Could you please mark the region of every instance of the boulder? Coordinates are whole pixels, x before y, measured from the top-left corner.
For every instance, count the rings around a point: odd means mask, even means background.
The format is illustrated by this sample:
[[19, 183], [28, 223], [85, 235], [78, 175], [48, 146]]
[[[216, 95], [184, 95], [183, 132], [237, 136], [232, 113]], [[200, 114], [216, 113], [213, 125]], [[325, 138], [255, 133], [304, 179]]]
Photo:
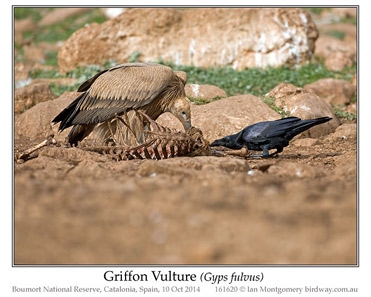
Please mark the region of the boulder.
[[38, 27], [37, 26], [33, 21], [32, 19], [28, 18], [27, 19], [15, 20], [14, 23], [14, 31], [17, 32], [25, 32], [34, 30]]
[[39, 62], [43, 60], [45, 60], [45, 52], [40, 48], [34, 45], [27, 45], [25, 46], [24, 47], [24, 56], [26, 60], [33, 62]]
[[349, 124], [344, 124], [339, 126], [331, 136], [337, 138], [346, 138], [354, 136], [358, 135], [357, 134], [357, 124], [353, 123]]
[[357, 52], [356, 45], [357, 47], [356, 42], [350, 42], [347, 40], [343, 40], [343, 41], [331, 36], [322, 35], [317, 39], [316, 44], [315, 51], [315, 55], [326, 58], [330, 56], [332, 54], [336, 52], [341, 52], [343, 53], [353, 61], [356, 61], [356, 50]]
[[14, 113], [20, 113], [27, 109], [28, 109], [37, 104], [41, 102], [47, 101], [56, 97], [51, 91], [48, 83], [41, 82], [32, 85], [15, 90], [14, 97]]
[[161, 60], [179, 65], [194, 65], [198, 67], [229, 65], [236, 69], [242, 69], [249, 67], [279, 66], [287, 63], [294, 64], [306, 63], [311, 57], [314, 50], [314, 43], [318, 36], [318, 32], [309, 12], [296, 8], [198, 8], [183, 10], [171, 8], [133, 8], [126, 10], [118, 16], [101, 24], [94, 23], [75, 32], [63, 45], [58, 54], [58, 61], [61, 71], [65, 72], [73, 69], [77, 66], [87, 64], [100, 64], [112, 58], [120, 62], [127, 62], [133, 52], [140, 52], [140, 60], [144, 62]]
[[60, 22], [64, 20], [69, 17], [81, 14], [92, 9], [93, 8], [85, 7], [76, 7], [74, 8], [61, 8], [55, 9], [46, 14], [39, 22], [38, 25], [43, 26], [49, 26]]
[[317, 95], [328, 103], [331, 104], [335, 104], [339, 105], [344, 104], [349, 104], [354, 95], [356, 90], [352, 84], [352, 83], [341, 79], [325, 78], [309, 84], [305, 85], [304, 88], [306, 90]]
[[[210, 141], [236, 133], [247, 126], [261, 121], [272, 120], [276, 120], [282, 117], [274, 111], [259, 98], [252, 95], [242, 95], [238, 96], [228, 97], [202, 105], [191, 105], [192, 119], [192, 125], [201, 129], [206, 139]], [[182, 126], [178, 120], [168, 112], [159, 117], [158, 122], [163, 125], [179, 130], [183, 130]]]
[[310, 93], [304, 89], [296, 87], [297, 86], [281, 83], [265, 96], [270, 97], [276, 97], [275, 105], [281, 108], [286, 112], [289, 112], [293, 116], [303, 119], [311, 119], [328, 116], [332, 118], [332, 120], [326, 123], [314, 127], [300, 134], [299, 137], [303, 138], [307, 137], [316, 138], [334, 132], [335, 130], [340, 124], [339, 120], [332, 111], [331, 106], [314, 93]]
[[192, 98], [200, 98], [209, 101], [217, 97], [226, 97], [226, 92], [220, 88], [216, 86], [212, 85], [205, 85], [191, 84], [187, 84], [185, 87], [186, 96]]
[[352, 55], [339, 51], [337, 52], [332, 53], [327, 57], [325, 58], [324, 63], [327, 69], [331, 71], [340, 71], [344, 70], [345, 67], [351, 67], [353, 64], [353, 60]]
[[70, 129], [67, 129], [57, 136], [57, 131], [58, 125], [52, 126], [51, 122], [53, 118], [72, 102], [79, 94], [76, 92], [66, 92], [62, 95], [56, 99], [40, 103], [34, 106], [33, 107], [17, 117], [15, 121], [15, 134], [21, 135], [32, 139], [33, 138], [46, 137], [51, 134], [55, 134], [58, 140], [63, 140], [66, 136]]

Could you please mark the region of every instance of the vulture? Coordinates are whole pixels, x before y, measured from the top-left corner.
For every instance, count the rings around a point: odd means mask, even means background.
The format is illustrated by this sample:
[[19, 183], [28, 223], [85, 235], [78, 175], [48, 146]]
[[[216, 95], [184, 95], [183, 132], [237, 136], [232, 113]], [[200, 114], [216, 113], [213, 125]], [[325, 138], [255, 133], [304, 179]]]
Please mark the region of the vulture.
[[180, 71], [176, 72], [169, 67], [153, 63], [127, 63], [104, 70], [98, 73], [85, 82], [78, 88], [78, 92], [82, 92], [74, 101], [57, 115], [51, 122], [60, 123], [58, 131], [62, 131], [67, 128], [73, 126], [67, 139], [70, 144], [75, 146], [86, 137], [97, 127], [101, 127], [101, 134], [107, 135], [108, 128], [112, 133], [111, 123], [118, 122], [118, 117], [122, 116], [121, 122], [125, 123], [123, 119], [128, 119], [127, 114], [131, 112], [131, 121], [135, 115], [134, 111], [139, 111], [148, 115], [151, 119], [156, 120], [163, 112], [170, 112], [180, 121], [186, 131], [191, 127], [191, 120], [190, 101], [185, 95], [186, 74]]

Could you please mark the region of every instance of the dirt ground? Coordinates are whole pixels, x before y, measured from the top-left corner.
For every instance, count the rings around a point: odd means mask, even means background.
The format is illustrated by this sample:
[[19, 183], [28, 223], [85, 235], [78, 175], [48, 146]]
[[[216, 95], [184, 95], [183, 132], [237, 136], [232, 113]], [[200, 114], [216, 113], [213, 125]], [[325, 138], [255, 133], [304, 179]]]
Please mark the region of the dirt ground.
[[[49, 147], [42, 150], [38, 157], [21, 164], [14, 164], [15, 197], [15, 264], [250, 264], [357, 264], [356, 214], [357, 166], [357, 137], [335, 137], [331, 134], [310, 145], [300, 146], [294, 141], [278, 157], [270, 159], [246, 159], [238, 157], [184, 157], [158, 161], [148, 160], [114, 161], [108, 156], [73, 148]], [[21, 151], [38, 141], [15, 138], [15, 152]]]

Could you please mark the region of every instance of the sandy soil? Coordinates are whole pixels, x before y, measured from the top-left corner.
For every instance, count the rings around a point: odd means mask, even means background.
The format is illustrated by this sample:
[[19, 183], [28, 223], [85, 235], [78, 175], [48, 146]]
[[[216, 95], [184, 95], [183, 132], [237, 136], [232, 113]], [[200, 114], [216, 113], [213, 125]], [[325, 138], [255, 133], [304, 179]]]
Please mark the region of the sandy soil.
[[[295, 141], [276, 159], [245, 159], [237, 157], [185, 157], [158, 161], [150, 160], [114, 161], [108, 156], [73, 148], [49, 147], [40, 152], [39, 156], [22, 164], [15, 163], [15, 264], [356, 264], [356, 215], [357, 141], [355, 137], [337, 138], [331, 135], [319, 139], [316, 144], [308, 146], [295, 146]], [[15, 142], [15, 152], [22, 150], [38, 141], [18, 138]]]

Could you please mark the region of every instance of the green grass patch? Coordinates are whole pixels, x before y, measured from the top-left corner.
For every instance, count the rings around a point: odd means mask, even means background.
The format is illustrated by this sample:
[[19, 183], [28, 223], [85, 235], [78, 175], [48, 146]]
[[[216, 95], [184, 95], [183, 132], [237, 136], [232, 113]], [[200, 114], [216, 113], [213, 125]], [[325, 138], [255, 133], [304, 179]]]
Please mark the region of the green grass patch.
[[26, 7], [15, 7], [14, 10], [14, 16], [16, 20], [30, 18], [35, 22], [36, 22], [40, 21], [43, 15], [44, 14], [54, 9], [55, 8], [50, 8], [46, 7], [42, 8]]
[[210, 84], [215, 85], [225, 90], [228, 96], [243, 94], [252, 94], [260, 97], [267, 93], [280, 83], [289, 83], [294, 85], [300, 87], [318, 80], [322, 78], [333, 78], [350, 80], [356, 71], [356, 65], [348, 68], [341, 72], [328, 71], [322, 63], [312, 63], [298, 67], [282, 66], [277, 68], [269, 67], [265, 69], [253, 68], [246, 69], [241, 71], [235, 70], [230, 67], [214, 67], [204, 68], [192, 66], [177, 66], [170, 63], [166, 63], [175, 70], [185, 71], [188, 76], [188, 83], [203, 84]]
[[349, 113], [343, 110], [342, 109], [343, 105], [339, 106], [332, 106], [332, 109], [334, 113], [338, 118], [343, 118], [352, 121], [357, 119], [357, 116], [352, 113]]
[[319, 15], [323, 12], [322, 11], [326, 10], [330, 10], [332, 8], [328, 7], [308, 7], [304, 8], [301, 8], [307, 10], [314, 14]]
[[262, 101], [266, 104], [272, 109], [276, 112], [280, 114], [283, 118], [288, 117], [291, 115], [290, 112], [286, 112], [280, 108], [275, 105], [275, 102], [276, 98], [272, 97], [267, 97], [263, 96], [262, 98], [261, 96]]
[[68, 91], [69, 92], [76, 91], [78, 87], [80, 84], [69, 86], [61, 85], [53, 83], [51, 85], [50, 83], [50, 88], [53, 93], [58, 96], [61, 96], [63, 93]]
[[73, 33], [88, 24], [96, 22], [97, 23], [103, 23], [106, 19], [102, 12], [97, 8], [88, 11], [84, 13], [74, 16], [69, 17], [62, 21], [56, 24], [41, 27], [35, 31], [29, 31], [23, 32], [24, 39], [33, 39], [36, 44], [37, 44], [43, 41], [53, 43], [60, 41], [64, 41], [68, 39]]
[[344, 32], [338, 31], [329, 31], [325, 33], [327, 34], [326, 35], [334, 37], [341, 40], [344, 40], [346, 34]]
[[225, 98], [226, 97], [220, 97], [218, 96], [211, 99], [212, 100], [208, 99], [198, 98], [188, 97], [189, 100], [196, 105], [201, 105], [205, 104]]
[[58, 57], [57, 59], [58, 52], [56, 51], [47, 51], [45, 54], [45, 65], [58, 66]]
[[357, 25], [357, 17], [355, 16], [350, 16], [348, 17], [342, 18], [340, 19], [340, 23], [346, 23], [350, 24]]

